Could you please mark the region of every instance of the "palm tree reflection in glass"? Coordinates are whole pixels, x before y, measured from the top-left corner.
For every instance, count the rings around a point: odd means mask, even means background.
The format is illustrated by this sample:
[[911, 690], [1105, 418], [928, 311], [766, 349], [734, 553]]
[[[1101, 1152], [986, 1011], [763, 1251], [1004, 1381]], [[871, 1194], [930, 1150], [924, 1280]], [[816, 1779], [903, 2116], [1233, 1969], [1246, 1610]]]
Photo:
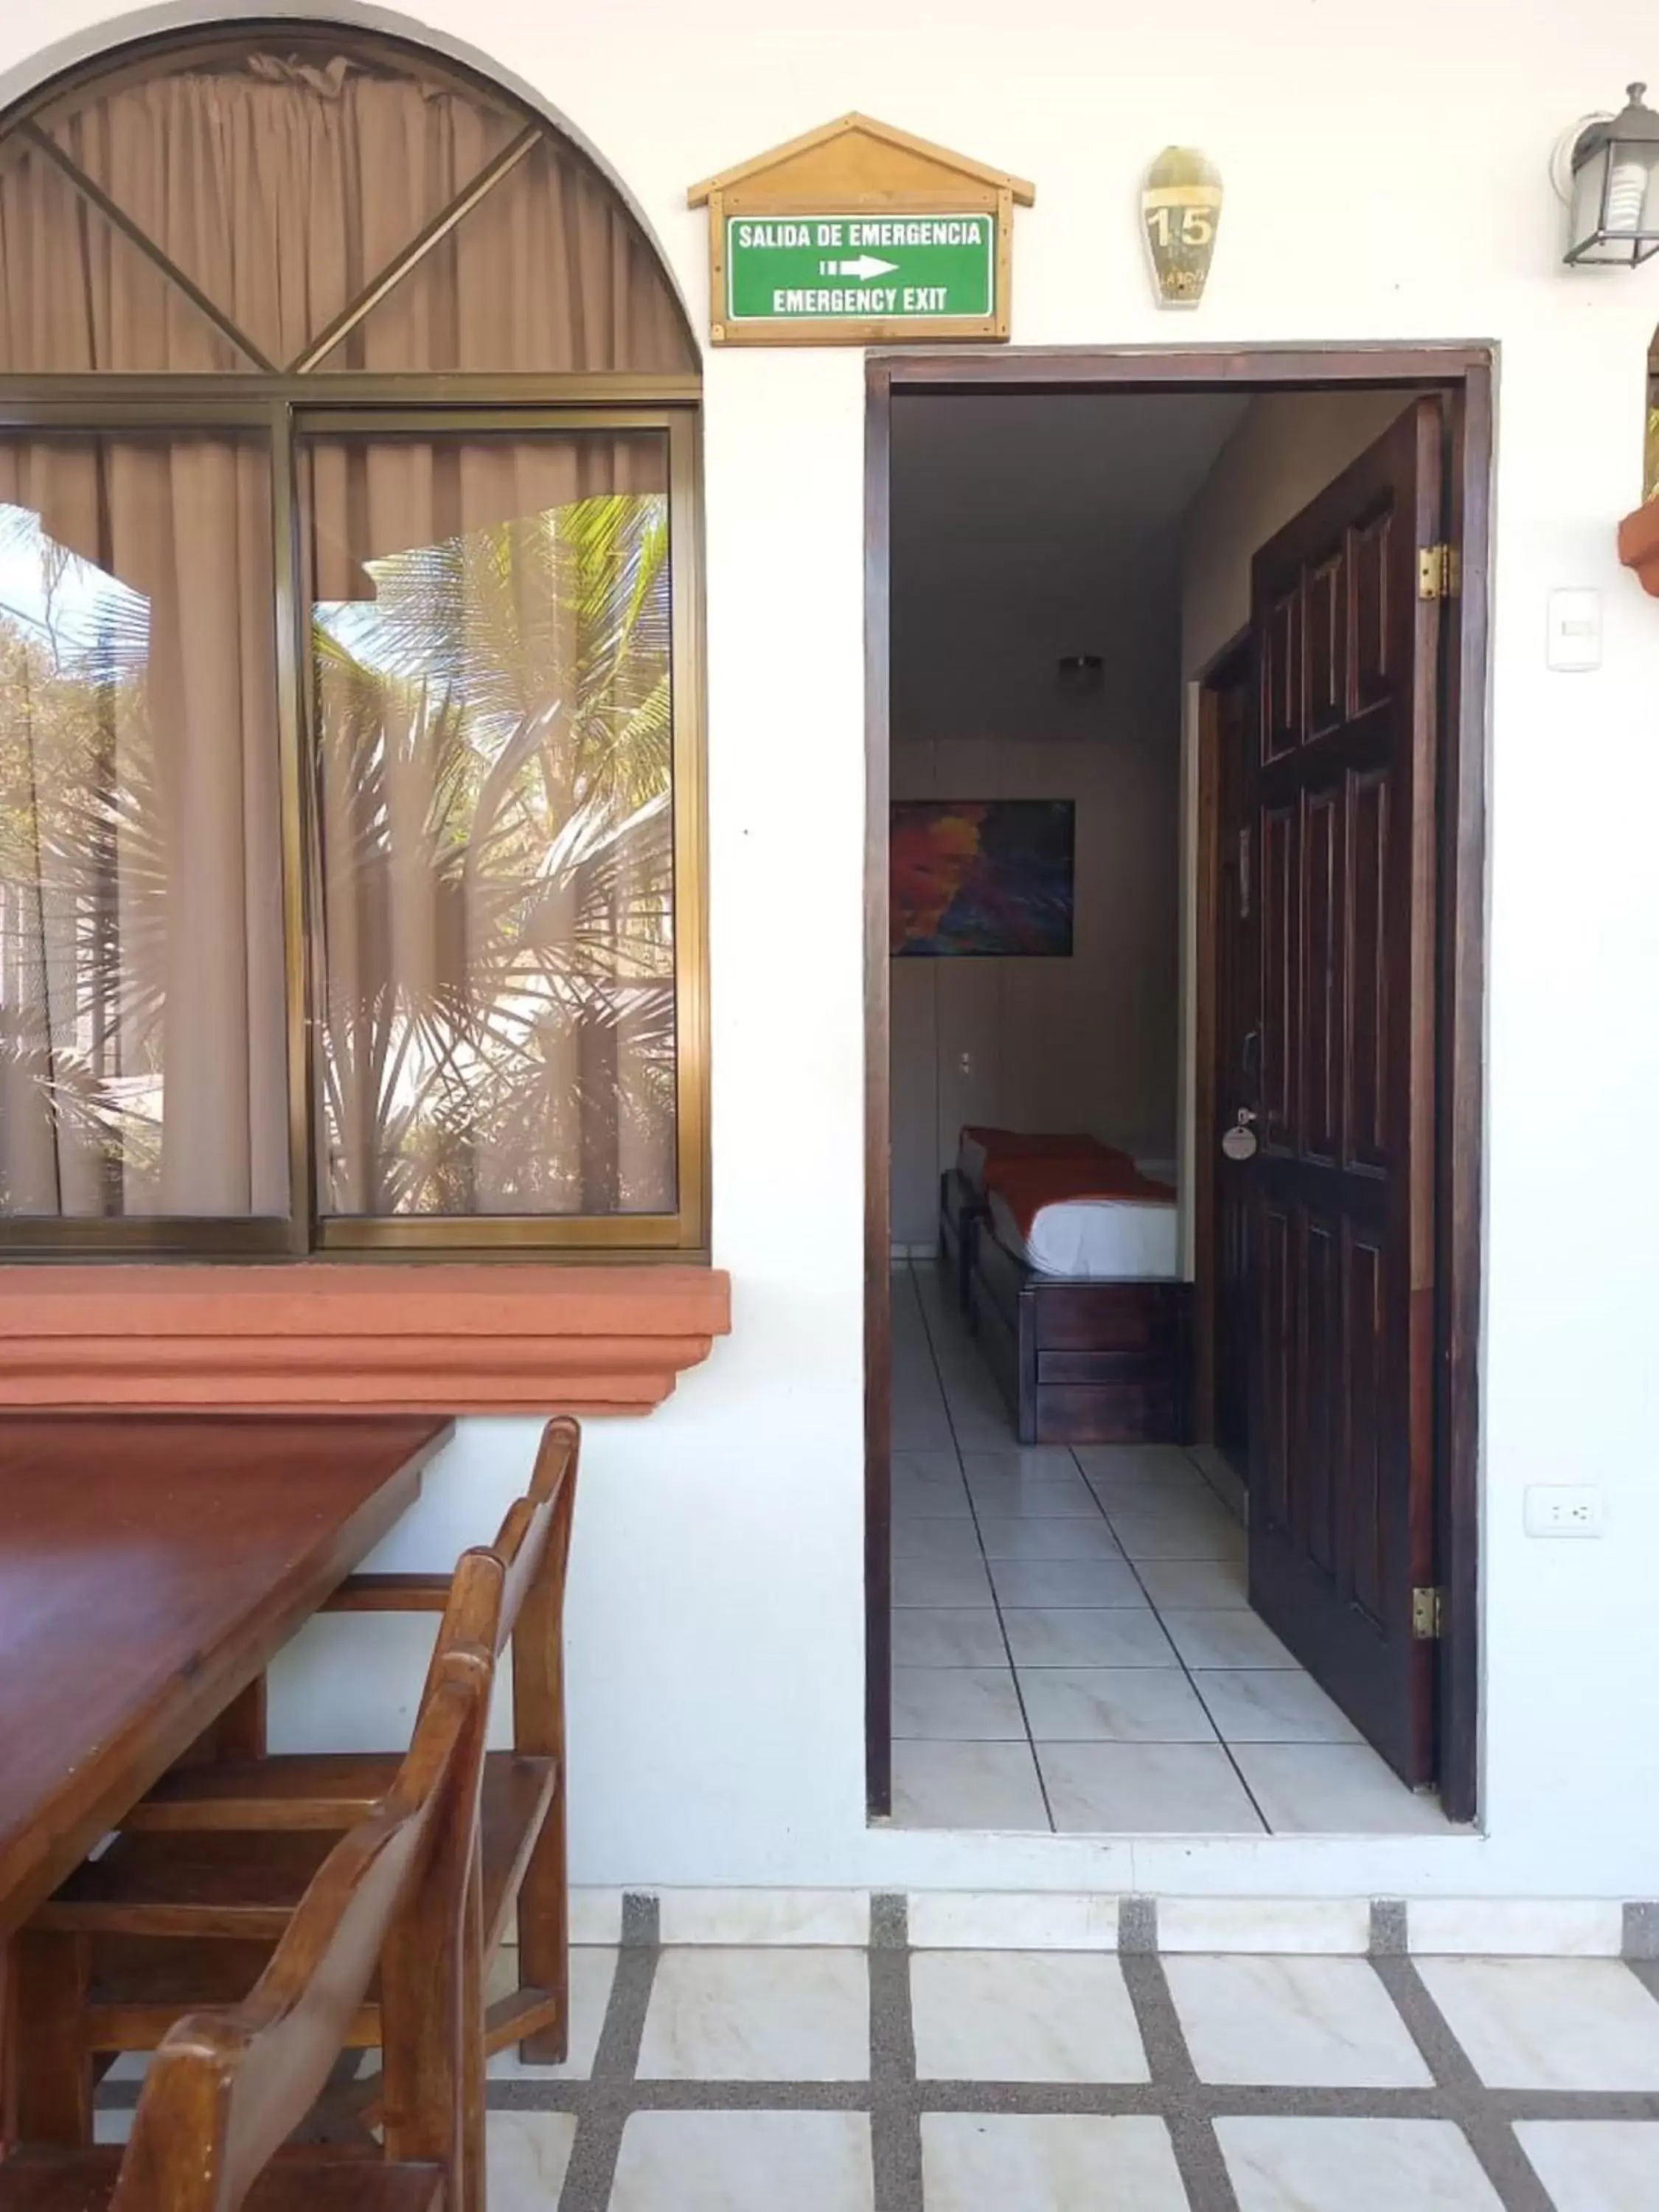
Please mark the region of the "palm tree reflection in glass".
[[0, 502], [0, 1211], [21, 1213], [119, 1211], [128, 1195], [153, 1188], [161, 1172], [167, 847], [149, 717], [150, 606], [145, 596], [52, 536], [32, 507]]
[[322, 1130], [321, 1211], [368, 1215], [580, 1214], [672, 1211], [676, 1192], [672, 739], [668, 505], [664, 495], [609, 492], [366, 562], [374, 598], [319, 605], [314, 611], [315, 817], [320, 827], [324, 1004], [318, 1066]]

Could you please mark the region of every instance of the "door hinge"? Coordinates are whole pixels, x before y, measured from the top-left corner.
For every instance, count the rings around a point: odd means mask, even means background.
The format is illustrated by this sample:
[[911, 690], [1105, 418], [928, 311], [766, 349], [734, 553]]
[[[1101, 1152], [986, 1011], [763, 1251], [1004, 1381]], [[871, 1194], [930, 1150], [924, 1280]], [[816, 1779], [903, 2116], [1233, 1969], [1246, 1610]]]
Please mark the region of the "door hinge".
[[1461, 590], [1461, 551], [1456, 546], [1442, 542], [1419, 550], [1419, 599], [1429, 602], [1459, 596]]
[[1437, 1640], [1443, 1633], [1443, 1592], [1437, 1588], [1415, 1588], [1412, 1594], [1412, 1632], [1414, 1640]]

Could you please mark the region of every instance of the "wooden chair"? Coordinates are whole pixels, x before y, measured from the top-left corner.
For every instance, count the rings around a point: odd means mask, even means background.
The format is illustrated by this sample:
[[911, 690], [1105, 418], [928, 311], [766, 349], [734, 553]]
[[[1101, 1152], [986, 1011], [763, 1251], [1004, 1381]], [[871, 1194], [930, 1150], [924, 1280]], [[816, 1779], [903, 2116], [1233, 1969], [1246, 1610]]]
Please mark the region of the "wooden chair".
[[[66, 2144], [89, 2142], [95, 2063], [118, 2051], [154, 2050], [182, 2011], [234, 1999], [258, 1973], [334, 1835], [367, 1816], [385, 1796], [398, 1768], [395, 1754], [302, 1754], [216, 1760], [177, 1767], [128, 1816], [110, 1850], [80, 1869], [15, 1939], [15, 2002], [31, 2032], [20, 2046], [15, 2083], [20, 2136]], [[474, 2059], [480, 2104], [484, 2058], [516, 2041], [530, 2063], [557, 2063], [568, 2048], [568, 1965], [562, 1674], [562, 1604], [579, 1460], [580, 1426], [565, 1417], [546, 1425], [528, 1492], [513, 1505], [492, 1547], [467, 1555], [496, 1559], [504, 1588], [495, 1649], [511, 1644], [514, 1748], [486, 1755], [482, 1781], [477, 1944], [480, 1989], [516, 1915], [520, 1985], [485, 2013]], [[337, 1610], [434, 1611], [451, 1602], [452, 1578], [444, 1575], [371, 1574], [349, 1577], [333, 1601]], [[370, 2048], [381, 2039], [377, 2008], [370, 2001], [349, 2028], [348, 2043]]]
[[[128, 2148], [52, 2150], [25, 2144], [0, 2165], [0, 2212], [234, 2212], [246, 2203], [252, 2212], [482, 2212], [482, 2195], [469, 2195], [474, 2163], [482, 2174], [482, 2144], [468, 2145], [465, 2010], [477, 1995], [470, 1922], [476, 1909], [477, 1820], [504, 1575], [499, 1558], [482, 1549], [460, 1563], [410, 1747], [381, 1802], [327, 1852], [252, 1990], [239, 2005], [179, 2019], [161, 2040], [143, 2086]], [[276, 2159], [322, 2091], [376, 1976], [385, 2075], [383, 2148], [378, 2159], [307, 2146]]]

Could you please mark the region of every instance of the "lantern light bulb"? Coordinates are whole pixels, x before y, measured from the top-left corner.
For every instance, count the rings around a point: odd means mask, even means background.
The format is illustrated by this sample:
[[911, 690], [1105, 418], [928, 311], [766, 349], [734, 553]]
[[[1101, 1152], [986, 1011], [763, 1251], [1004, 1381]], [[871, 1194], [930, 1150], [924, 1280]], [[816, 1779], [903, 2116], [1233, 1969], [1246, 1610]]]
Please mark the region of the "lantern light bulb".
[[1643, 161], [1626, 158], [1613, 168], [1607, 195], [1606, 228], [1617, 232], [1634, 232], [1639, 229], [1649, 185], [1649, 171]]

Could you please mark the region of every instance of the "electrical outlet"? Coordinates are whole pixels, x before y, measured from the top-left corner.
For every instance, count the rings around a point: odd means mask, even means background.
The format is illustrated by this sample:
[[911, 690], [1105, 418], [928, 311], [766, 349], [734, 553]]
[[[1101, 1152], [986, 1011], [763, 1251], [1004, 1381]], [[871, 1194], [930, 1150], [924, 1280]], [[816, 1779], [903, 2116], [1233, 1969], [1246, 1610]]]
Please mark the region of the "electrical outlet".
[[1524, 1527], [1528, 1536], [1559, 1538], [1598, 1538], [1603, 1534], [1605, 1514], [1603, 1494], [1598, 1485], [1529, 1486], [1524, 1493]]

